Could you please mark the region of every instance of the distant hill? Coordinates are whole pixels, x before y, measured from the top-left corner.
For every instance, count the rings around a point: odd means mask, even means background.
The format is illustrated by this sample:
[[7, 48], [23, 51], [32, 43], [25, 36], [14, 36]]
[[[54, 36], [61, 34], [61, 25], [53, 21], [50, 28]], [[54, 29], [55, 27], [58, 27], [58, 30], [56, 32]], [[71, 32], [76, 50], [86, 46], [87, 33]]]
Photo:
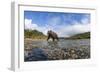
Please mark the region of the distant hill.
[[[41, 32], [37, 30], [31, 30], [25, 29], [24, 32], [24, 36], [25, 38], [38, 39], [47, 39], [47, 36], [45, 35]], [[59, 39], [89, 39], [90, 37], [90, 32], [84, 32], [86, 33], [77, 34], [67, 38], [68, 37], [59, 37]]]
[[77, 34], [66, 39], [89, 39], [90, 37], [90, 32], [84, 32], [86, 33]]
[[25, 28], [24, 33], [25, 38], [29, 38], [36, 39], [45, 39], [46, 37], [43, 33], [38, 31], [39, 30], [30, 30], [26, 29]]

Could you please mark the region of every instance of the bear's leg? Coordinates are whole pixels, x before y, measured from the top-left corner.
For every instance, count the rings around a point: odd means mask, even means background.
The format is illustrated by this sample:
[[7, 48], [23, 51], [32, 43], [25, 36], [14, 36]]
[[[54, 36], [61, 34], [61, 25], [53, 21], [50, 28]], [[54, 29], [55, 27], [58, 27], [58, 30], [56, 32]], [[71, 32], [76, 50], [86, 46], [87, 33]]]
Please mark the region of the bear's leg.
[[47, 41], [50, 39], [50, 36], [48, 36]]

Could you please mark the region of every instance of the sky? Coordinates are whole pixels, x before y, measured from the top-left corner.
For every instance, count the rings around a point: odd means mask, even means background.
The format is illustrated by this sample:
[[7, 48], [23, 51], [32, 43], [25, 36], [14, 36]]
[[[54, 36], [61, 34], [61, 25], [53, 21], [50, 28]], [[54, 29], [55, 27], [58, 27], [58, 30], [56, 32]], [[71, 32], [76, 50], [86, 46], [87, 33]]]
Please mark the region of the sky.
[[88, 13], [71, 13], [67, 12], [69, 13], [65, 12], [67, 13], [62, 12], [64, 13], [60, 12], [47, 12], [31, 11], [24, 11], [24, 19], [25, 29], [36, 30], [40, 31], [41, 32], [46, 35], [47, 35], [47, 31], [50, 30], [51, 30], [57, 33], [59, 37], [69, 37], [73, 35], [86, 32], [90, 32], [90, 22], [91, 24], [90, 18], [90, 14]]

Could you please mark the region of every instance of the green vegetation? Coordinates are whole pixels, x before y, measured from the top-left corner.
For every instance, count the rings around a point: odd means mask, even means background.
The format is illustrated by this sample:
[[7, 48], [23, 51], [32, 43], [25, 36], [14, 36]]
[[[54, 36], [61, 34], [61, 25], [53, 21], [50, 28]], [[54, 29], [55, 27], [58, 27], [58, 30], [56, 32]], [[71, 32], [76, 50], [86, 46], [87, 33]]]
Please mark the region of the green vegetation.
[[69, 38], [67, 39], [89, 39], [90, 37], [90, 32], [84, 32], [86, 33], [77, 34], [73, 36], [72, 36]]
[[30, 30], [26, 29], [25, 28], [24, 33], [25, 38], [38, 39], [46, 39], [46, 37], [43, 33], [38, 31], [39, 30]]

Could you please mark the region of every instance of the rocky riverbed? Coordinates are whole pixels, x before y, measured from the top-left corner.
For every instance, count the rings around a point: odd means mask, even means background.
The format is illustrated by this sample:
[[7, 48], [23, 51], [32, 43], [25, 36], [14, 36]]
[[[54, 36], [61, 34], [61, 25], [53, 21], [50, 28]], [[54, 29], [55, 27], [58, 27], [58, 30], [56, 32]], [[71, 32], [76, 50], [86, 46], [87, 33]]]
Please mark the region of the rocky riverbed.
[[67, 40], [67, 42], [65, 41], [64, 43], [62, 40], [58, 42], [53, 42], [51, 41], [49, 42], [41, 40], [43, 41], [38, 41], [26, 40], [24, 46], [25, 44], [24, 48], [25, 46], [24, 53], [24, 60], [25, 62], [30, 61], [40, 61], [55, 60], [63, 60], [67, 59], [65, 60], [74, 59], [89, 59], [90, 57], [90, 44], [89, 46], [90, 41], [88, 40]]

